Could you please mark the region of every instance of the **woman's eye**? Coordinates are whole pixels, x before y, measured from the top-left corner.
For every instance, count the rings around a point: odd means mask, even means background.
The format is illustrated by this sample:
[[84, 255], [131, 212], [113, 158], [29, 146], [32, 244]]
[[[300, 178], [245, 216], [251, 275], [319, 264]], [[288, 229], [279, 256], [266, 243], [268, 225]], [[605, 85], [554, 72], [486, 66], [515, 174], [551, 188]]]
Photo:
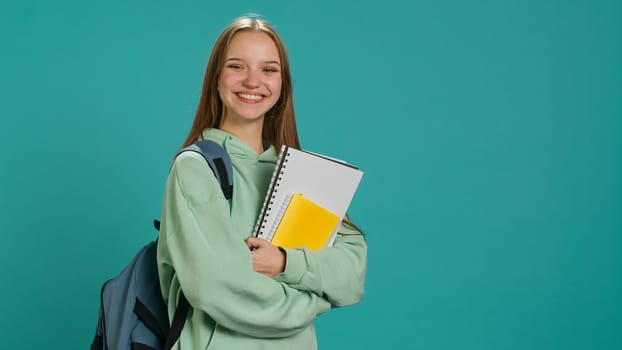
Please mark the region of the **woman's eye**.
[[235, 69], [233, 70], [238, 70], [242, 69], [242, 66], [237, 64], [231, 64], [226, 66], [228, 67], [226, 68]]
[[264, 67], [264, 72], [271, 73], [277, 73], [278, 71], [279, 70], [273, 67], [266, 67], [265, 69]]

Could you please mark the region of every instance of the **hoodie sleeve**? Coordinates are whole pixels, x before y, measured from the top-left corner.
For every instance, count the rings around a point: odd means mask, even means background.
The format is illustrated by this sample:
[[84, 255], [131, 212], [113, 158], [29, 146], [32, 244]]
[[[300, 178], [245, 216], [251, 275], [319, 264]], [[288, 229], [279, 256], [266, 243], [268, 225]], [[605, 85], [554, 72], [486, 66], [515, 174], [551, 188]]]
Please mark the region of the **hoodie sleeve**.
[[364, 283], [366, 270], [367, 248], [363, 235], [358, 231], [349, 225], [342, 223], [334, 242], [333, 246], [313, 251], [306, 248], [291, 249], [283, 248], [287, 255], [285, 271], [275, 277], [275, 280], [282, 282], [300, 290], [311, 291], [316, 294], [324, 297], [331, 302], [332, 306], [344, 306], [354, 304], [360, 301], [364, 294]]
[[331, 306], [325, 299], [312, 292], [296, 289], [253, 271], [250, 251], [238, 233], [233, 231], [229, 217], [229, 204], [225, 199], [214, 176], [206, 176], [210, 171], [205, 161], [188, 152], [179, 156], [172, 166], [165, 190], [160, 240], [158, 246], [158, 263], [163, 295], [170, 305], [176, 305], [180, 287], [193, 309], [200, 309], [221, 325], [234, 331], [256, 337], [286, 337], [297, 333], [307, 327], [317, 315], [326, 311]]

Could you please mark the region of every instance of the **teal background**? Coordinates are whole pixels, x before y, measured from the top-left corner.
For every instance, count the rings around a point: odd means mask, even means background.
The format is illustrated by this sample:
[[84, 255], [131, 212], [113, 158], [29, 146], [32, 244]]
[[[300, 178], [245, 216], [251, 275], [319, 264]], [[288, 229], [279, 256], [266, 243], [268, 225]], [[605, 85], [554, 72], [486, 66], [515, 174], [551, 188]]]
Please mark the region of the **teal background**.
[[320, 349], [621, 349], [622, 340], [622, 2], [601, 0], [397, 1], [352, 2], [148, 1], [24, 1], [0, 4], [0, 337], [4, 349], [85, 349], [95, 332], [100, 284], [120, 270], [139, 247], [155, 236], [150, 220], [159, 216], [162, 192], [170, 160], [192, 123], [207, 58], [218, 33], [234, 18], [247, 12], [259, 12], [275, 25], [286, 42], [293, 70], [298, 121], [304, 147], [358, 164], [366, 173], [349, 213], [366, 230], [370, 253], [365, 298], [359, 305], [330, 311], [317, 319]]

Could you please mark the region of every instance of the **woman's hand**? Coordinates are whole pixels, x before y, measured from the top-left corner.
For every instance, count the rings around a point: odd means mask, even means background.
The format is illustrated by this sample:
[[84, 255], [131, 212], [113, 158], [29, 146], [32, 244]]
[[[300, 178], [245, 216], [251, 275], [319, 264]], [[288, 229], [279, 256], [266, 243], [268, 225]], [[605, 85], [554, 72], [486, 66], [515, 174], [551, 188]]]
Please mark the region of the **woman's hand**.
[[254, 237], [250, 237], [245, 241], [251, 252], [254, 271], [265, 275], [272, 278], [284, 271], [286, 260], [286, 256], [284, 252], [270, 242], [266, 240]]

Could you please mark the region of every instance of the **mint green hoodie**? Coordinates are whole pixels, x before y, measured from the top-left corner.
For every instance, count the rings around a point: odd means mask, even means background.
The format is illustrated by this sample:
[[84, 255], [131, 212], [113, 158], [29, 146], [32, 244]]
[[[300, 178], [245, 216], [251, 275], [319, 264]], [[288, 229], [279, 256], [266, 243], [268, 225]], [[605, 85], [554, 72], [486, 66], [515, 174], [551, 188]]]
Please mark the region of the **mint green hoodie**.
[[366, 264], [366, 245], [362, 235], [344, 224], [332, 247], [312, 252], [307, 249], [286, 249], [286, 270], [273, 279], [253, 271], [251, 255], [244, 241], [251, 233], [262, 204], [277, 158], [273, 147], [259, 155], [239, 139], [221, 130], [210, 129], [203, 132], [203, 138], [215, 141], [223, 146], [232, 158], [234, 191], [230, 204], [224, 197], [217, 181], [204, 159], [194, 152], [184, 152], [174, 162], [165, 188], [161, 229], [158, 247], [158, 265], [163, 296], [169, 306], [169, 319], [174, 313], [181, 288], [192, 307], [180, 338], [174, 349], [268, 349], [272, 350], [287, 349], [317, 349], [317, 342], [313, 323], [316, 316], [326, 311], [332, 306], [342, 306], [356, 303], [362, 298]]

